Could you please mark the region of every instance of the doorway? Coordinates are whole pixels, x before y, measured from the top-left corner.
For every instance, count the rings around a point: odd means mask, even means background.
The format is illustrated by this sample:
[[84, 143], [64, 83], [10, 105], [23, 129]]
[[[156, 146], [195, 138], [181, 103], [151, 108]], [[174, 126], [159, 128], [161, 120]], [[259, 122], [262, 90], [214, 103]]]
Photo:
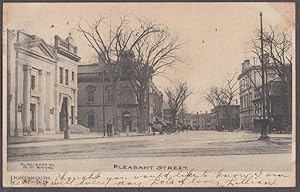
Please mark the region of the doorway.
[[32, 132], [36, 132], [36, 105], [34, 104], [30, 104], [30, 128]]
[[129, 126], [129, 132], [132, 132], [132, 116], [130, 112], [125, 112], [124, 114], [123, 112], [122, 119], [122, 132], [126, 132], [126, 126]]
[[93, 113], [89, 114], [88, 115], [88, 128], [92, 128], [91, 129], [95, 128], [95, 118], [93, 117], [95, 117]]
[[64, 97], [63, 100], [60, 113], [59, 115], [60, 119], [59, 117], [60, 121], [59, 121], [60, 123], [60, 130], [61, 132], [65, 130], [64, 129], [68, 126], [68, 101], [66, 97]]

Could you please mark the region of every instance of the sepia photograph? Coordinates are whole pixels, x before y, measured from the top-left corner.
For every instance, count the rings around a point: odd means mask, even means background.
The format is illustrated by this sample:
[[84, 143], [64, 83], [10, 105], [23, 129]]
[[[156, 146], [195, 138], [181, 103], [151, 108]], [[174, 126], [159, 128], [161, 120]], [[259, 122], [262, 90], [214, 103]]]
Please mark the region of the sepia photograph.
[[7, 3], [3, 4], [2, 49], [3, 123], [2, 128], [3, 186], [8, 187], [296, 187], [296, 126], [295, 71], [296, 65], [295, 2], [175, 2], [151, 2], [136, 3], [132, 2], [66, 3]]

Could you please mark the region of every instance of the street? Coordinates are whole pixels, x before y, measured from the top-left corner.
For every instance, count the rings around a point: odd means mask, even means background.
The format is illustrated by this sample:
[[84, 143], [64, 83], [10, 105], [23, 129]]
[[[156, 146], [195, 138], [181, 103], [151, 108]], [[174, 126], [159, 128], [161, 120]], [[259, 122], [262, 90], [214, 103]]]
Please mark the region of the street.
[[[261, 170], [284, 171], [292, 169], [291, 140], [291, 135], [287, 134], [270, 134], [271, 141], [258, 141], [259, 134], [244, 132], [227, 132], [205, 131], [190, 131], [188, 132], [166, 135], [144, 136], [101, 138], [103, 137], [68, 140], [59, 140], [30, 143], [10, 144], [8, 147], [8, 169], [11, 171], [18, 171], [23, 170], [21, 162], [38, 163], [52, 163], [55, 165], [53, 171], [86, 171], [91, 170], [118, 171], [118, 169], [113, 169], [113, 165], [131, 165], [156, 166], [163, 165], [186, 166], [195, 169], [220, 169], [224, 168], [231, 171], [237, 170], [241, 171], [248, 170]], [[38, 169], [33, 171], [40, 171]]]

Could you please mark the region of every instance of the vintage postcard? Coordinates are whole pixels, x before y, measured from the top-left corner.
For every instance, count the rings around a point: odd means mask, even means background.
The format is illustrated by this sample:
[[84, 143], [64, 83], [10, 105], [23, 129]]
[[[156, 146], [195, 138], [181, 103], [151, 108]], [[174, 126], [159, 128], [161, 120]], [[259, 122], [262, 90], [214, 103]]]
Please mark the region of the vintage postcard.
[[265, 3], [259, 2], [237, 3], [180, 2], [174, 3], [3, 3], [3, 75], [3, 183], [5, 187], [295, 187], [295, 132], [295, 2]]

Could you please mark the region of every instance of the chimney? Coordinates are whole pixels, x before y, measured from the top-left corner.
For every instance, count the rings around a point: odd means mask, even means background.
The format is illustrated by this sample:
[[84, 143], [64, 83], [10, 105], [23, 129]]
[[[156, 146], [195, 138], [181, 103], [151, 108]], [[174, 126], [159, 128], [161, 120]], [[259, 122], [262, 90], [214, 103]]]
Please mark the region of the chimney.
[[243, 71], [250, 67], [250, 60], [249, 59], [245, 59], [243, 63], [242, 64], [242, 71]]
[[251, 64], [250, 63], [250, 61], [251, 60], [248, 59], [244, 60], [244, 64], [247, 65]]

